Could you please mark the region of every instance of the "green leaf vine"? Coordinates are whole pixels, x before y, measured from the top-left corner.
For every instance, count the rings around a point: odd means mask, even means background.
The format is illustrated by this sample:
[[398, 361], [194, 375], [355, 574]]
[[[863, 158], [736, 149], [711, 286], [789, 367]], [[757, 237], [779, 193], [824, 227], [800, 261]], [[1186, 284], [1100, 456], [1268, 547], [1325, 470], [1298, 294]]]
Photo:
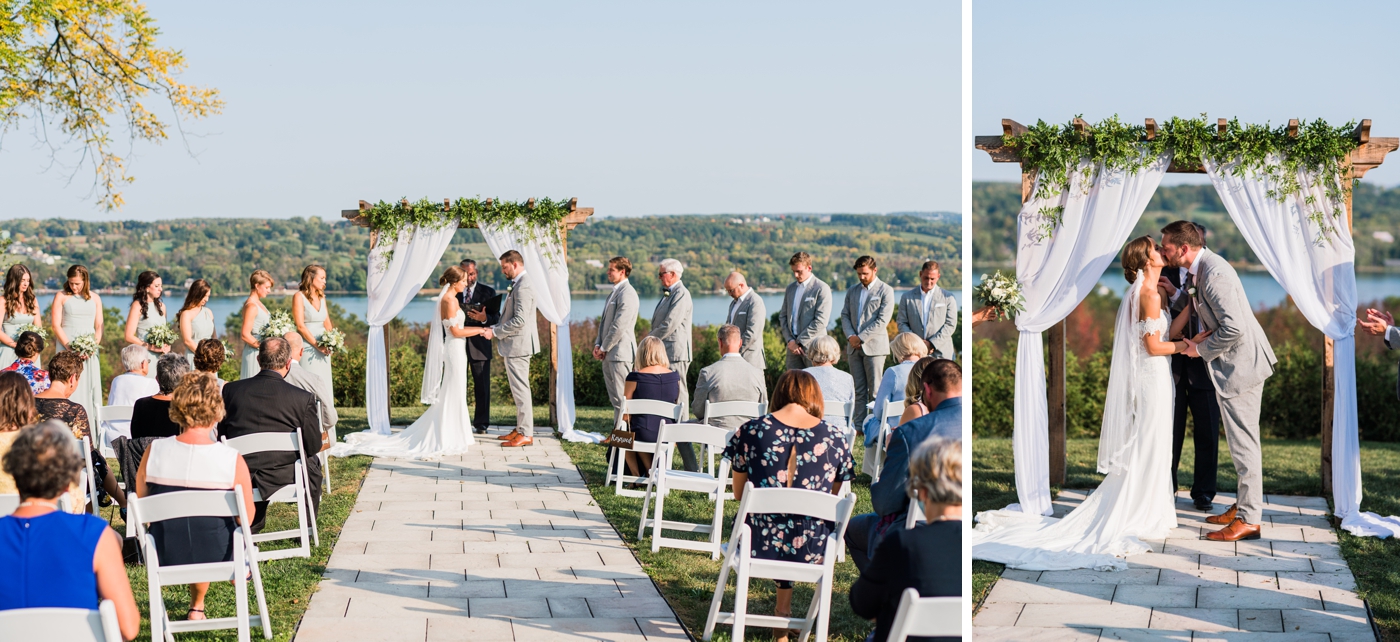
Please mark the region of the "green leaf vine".
[[[1207, 158], [1238, 176], [1249, 172], [1270, 177], [1275, 186], [1267, 195], [1282, 201], [1305, 190], [1297, 177], [1303, 171], [1320, 176], [1328, 202], [1319, 204], [1311, 194], [1303, 199], [1307, 217], [1319, 227], [1318, 243], [1337, 232], [1334, 222], [1343, 218], [1344, 204], [1353, 184], [1345, 178], [1347, 156], [1359, 145], [1353, 133], [1355, 121], [1340, 127], [1329, 126], [1325, 120], [1301, 121], [1296, 136], [1290, 136], [1286, 125], [1277, 127], [1230, 120], [1223, 135], [1203, 114], [1197, 118], [1173, 117], [1160, 126], [1150, 141], [1145, 126], [1123, 123], [1116, 114], [1078, 132], [1071, 121], [1061, 126], [1039, 121], [1020, 136], [1003, 137], [1003, 144], [1019, 153], [1023, 170], [1037, 171], [1038, 181], [1035, 198], [1051, 199], [1068, 190], [1081, 161], [1088, 161], [1096, 175], [1084, 177], [1085, 190], [1094, 184], [1100, 167], [1107, 170], [1141, 171], [1166, 154], [1180, 167], [1199, 169]], [[1063, 206], [1047, 206], [1038, 210], [1037, 238], [1048, 238], [1063, 222]]]
[[[542, 233], [557, 233], [560, 224], [570, 211], [569, 199], [555, 200], [547, 197], [537, 200], [532, 206], [528, 201], [516, 202], [493, 199], [489, 201], [478, 198], [458, 198], [447, 204], [426, 199], [405, 203], [406, 199], [393, 203], [380, 200], [362, 213], [368, 219], [370, 228], [378, 232], [380, 246], [392, 246], [403, 229], [416, 227], [439, 229], [446, 225], [477, 227], [490, 225], [514, 232], [524, 240], [536, 241]], [[391, 249], [383, 254], [383, 261], [386, 265], [393, 258]]]

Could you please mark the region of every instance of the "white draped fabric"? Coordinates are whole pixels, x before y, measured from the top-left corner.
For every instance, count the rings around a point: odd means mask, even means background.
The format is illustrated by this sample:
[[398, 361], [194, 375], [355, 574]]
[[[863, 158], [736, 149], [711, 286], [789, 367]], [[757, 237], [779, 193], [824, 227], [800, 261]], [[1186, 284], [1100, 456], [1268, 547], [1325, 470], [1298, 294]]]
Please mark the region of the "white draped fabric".
[[480, 229], [493, 254], [499, 256], [512, 248], [522, 254], [526, 271], [537, 294], [536, 301], [537, 310], [550, 322], [557, 326], [557, 343], [555, 347], [557, 359], [556, 392], [558, 427], [564, 439], [572, 441], [599, 442], [603, 436], [574, 429], [576, 414], [573, 390], [572, 350], [568, 320], [571, 306], [568, 272], [560, 236], [552, 230], [537, 230], [533, 237], [495, 225], [483, 224]]
[[[1335, 342], [1333, 438], [1332, 452], [1334, 512], [1342, 521], [1342, 527], [1355, 535], [1387, 537], [1400, 534], [1400, 519], [1360, 512], [1361, 484], [1355, 365], [1356, 288], [1354, 268], [1354, 247], [1348, 221], [1333, 214], [1346, 206], [1330, 201], [1322, 177], [1301, 170], [1297, 177], [1303, 191], [1282, 201], [1267, 193], [1278, 185], [1271, 177], [1251, 170], [1236, 175], [1234, 163], [1221, 165], [1204, 158], [1205, 167], [1235, 225], [1268, 271], [1292, 298], [1306, 319]], [[1315, 208], [1325, 212], [1325, 220], [1336, 231], [1320, 241], [1320, 226], [1307, 217]], [[1304, 206], [1306, 198], [1315, 199], [1316, 206]], [[1269, 161], [1277, 168], [1277, 158]]]
[[390, 433], [387, 357], [383, 328], [415, 297], [438, 264], [457, 229], [457, 225], [446, 225], [439, 228], [407, 228], [400, 230], [394, 243], [378, 245], [370, 251], [368, 258], [368, 298], [367, 321], [369, 325], [366, 364], [366, 400], [370, 432], [386, 435]]
[[[1084, 161], [1076, 168], [1068, 190], [1050, 199], [1031, 198], [1022, 207], [1018, 224], [1017, 273], [1025, 298], [1025, 310], [1016, 317], [1019, 334], [1015, 390], [1013, 448], [1016, 486], [1019, 502], [1006, 508], [1045, 516], [1052, 513], [1048, 465], [1048, 414], [1045, 365], [1041, 333], [1066, 317], [1093, 289], [1109, 264], [1117, 256], [1161, 181], [1171, 158], [1164, 154], [1140, 171], [1106, 170]], [[1041, 208], [1063, 206], [1062, 222], [1048, 238], [1040, 233]]]

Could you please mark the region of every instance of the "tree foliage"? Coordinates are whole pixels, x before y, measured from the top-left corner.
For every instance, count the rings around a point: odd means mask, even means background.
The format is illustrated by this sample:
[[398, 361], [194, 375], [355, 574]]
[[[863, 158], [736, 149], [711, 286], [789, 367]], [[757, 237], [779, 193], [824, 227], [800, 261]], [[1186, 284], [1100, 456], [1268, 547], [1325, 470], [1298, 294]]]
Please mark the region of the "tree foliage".
[[79, 143], [83, 149], [79, 165], [90, 162], [94, 171], [94, 189], [101, 193], [100, 202], [109, 209], [122, 206], [122, 187], [134, 181], [114, 145], [113, 120], [120, 119], [130, 140], [160, 142], [168, 138], [167, 124], [146, 102], [153, 99], [166, 100], [177, 122], [183, 117], [200, 118], [221, 112], [223, 104], [216, 89], [185, 85], [177, 79], [187, 66], [182, 52], [156, 45], [160, 30], [143, 5], [134, 0], [0, 0], [0, 133], [27, 117], [37, 118], [36, 135], [53, 150], [61, 143]]

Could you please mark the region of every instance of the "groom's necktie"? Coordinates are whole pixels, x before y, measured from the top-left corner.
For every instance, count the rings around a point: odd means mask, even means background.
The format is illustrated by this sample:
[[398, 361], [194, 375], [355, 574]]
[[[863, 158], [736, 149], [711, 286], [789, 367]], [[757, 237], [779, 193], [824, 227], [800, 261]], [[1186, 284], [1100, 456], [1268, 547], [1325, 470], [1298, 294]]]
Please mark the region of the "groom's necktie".
[[[1192, 305], [1188, 321], [1188, 327], [1189, 335], [1193, 337], [1200, 332], [1200, 321], [1194, 305]], [[1195, 275], [1188, 272], [1184, 286], [1187, 290], [1188, 297], [1190, 296], [1190, 292], [1194, 285], [1194, 281]]]

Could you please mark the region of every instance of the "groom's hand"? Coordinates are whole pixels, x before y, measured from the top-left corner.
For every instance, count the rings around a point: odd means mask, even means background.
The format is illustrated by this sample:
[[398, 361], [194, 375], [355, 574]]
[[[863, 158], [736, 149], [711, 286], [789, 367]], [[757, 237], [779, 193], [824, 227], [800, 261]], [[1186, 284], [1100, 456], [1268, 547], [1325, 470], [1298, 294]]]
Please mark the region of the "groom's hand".
[[1358, 324], [1370, 333], [1374, 335], [1381, 335], [1385, 333], [1388, 326], [1394, 325], [1394, 318], [1392, 314], [1388, 312], [1380, 312], [1374, 309], [1367, 309], [1367, 316], [1365, 320], [1358, 319]]
[[1160, 276], [1158, 285], [1165, 289], [1167, 297], [1175, 297], [1177, 292], [1178, 288], [1172, 284], [1168, 278], [1164, 276]]
[[1186, 343], [1188, 344], [1187, 349], [1183, 353], [1186, 357], [1197, 358], [1201, 357], [1197, 349], [1197, 344], [1192, 342], [1190, 339], [1185, 339]]

